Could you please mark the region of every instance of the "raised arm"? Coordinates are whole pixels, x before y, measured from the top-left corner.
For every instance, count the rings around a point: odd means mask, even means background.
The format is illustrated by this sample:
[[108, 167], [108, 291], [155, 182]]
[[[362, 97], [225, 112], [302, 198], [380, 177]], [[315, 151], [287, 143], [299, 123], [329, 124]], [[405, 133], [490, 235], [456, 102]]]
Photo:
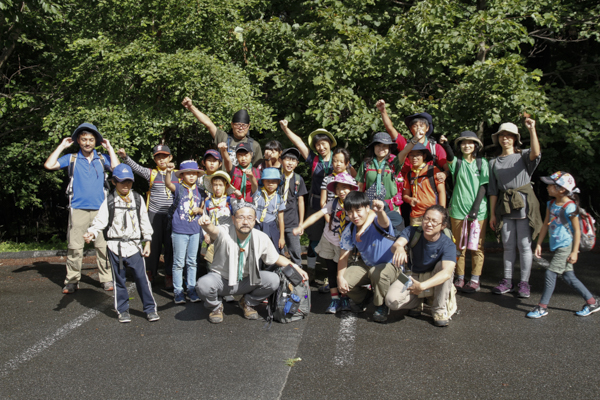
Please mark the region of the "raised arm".
[[101, 144], [108, 152], [110, 157], [111, 165], [111, 171], [113, 171], [120, 163], [119, 159], [116, 154], [113, 148], [108, 139], [104, 139]]
[[129, 165], [134, 173], [141, 176], [148, 181], [150, 180], [151, 176], [151, 169], [149, 168], [143, 167], [138, 164], [127, 155], [126, 151], [122, 148], [120, 148], [117, 153], [122, 160], [126, 165]]
[[217, 128], [210, 118], [206, 115], [197, 109], [193, 104], [191, 98], [185, 97], [181, 104], [188, 110], [191, 111], [195, 118], [202, 124], [206, 127], [214, 140], [217, 130]]
[[530, 134], [530, 145], [531, 143], [530, 160], [532, 161], [536, 159], [541, 153], [541, 149], [538, 138], [535, 125], [536, 124], [535, 120], [530, 119], [528, 116], [525, 120], [525, 124]]
[[233, 163], [228, 152], [227, 146], [228, 145], [224, 142], [218, 144], [218, 149], [221, 154], [223, 161], [223, 165], [225, 169], [229, 174], [233, 168]]
[[205, 213], [198, 219], [198, 223], [201, 227], [205, 234], [208, 234], [210, 238], [213, 243], [217, 240], [219, 234], [219, 230], [216, 226], [212, 224], [211, 219], [208, 213]]
[[74, 142], [70, 137], [66, 137], [62, 141], [57, 147], [51, 154], [48, 158], [44, 164], [44, 168], [48, 170], [60, 170], [60, 164], [58, 163], [58, 159], [63, 151], [72, 145]]
[[398, 131], [394, 127], [392, 122], [387, 113], [385, 100], [381, 99], [377, 101], [376, 106], [380, 113], [386, 130], [390, 135], [393, 141], [395, 141], [399, 135]]
[[309, 149], [304, 143], [301, 138], [289, 129], [287, 120], [281, 120], [280, 125], [283, 131], [293, 144], [298, 149], [305, 160], [307, 159], [310, 153]]
[[176, 188], [176, 186], [172, 183], [171, 178], [172, 172], [174, 169], [174, 164], [172, 163], [168, 163], [167, 165], [165, 179], [165, 185], [171, 192], [175, 192]]

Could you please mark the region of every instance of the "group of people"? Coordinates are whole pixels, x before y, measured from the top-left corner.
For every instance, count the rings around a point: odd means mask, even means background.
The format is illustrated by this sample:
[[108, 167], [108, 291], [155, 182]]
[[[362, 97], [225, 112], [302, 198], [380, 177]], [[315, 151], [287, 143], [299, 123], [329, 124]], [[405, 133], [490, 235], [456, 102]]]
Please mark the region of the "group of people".
[[[558, 275], [577, 290], [587, 302], [577, 315], [586, 316], [600, 309], [600, 303], [573, 274], [580, 239], [576, 182], [569, 173], [559, 172], [543, 179], [551, 198], [544, 221], [530, 180], [542, 157], [534, 121], [527, 115], [524, 122], [530, 136], [530, 149], [523, 149], [518, 126], [504, 122], [491, 137], [502, 153], [489, 162], [481, 156], [484, 144], [475, 132], [465, 131], [456, 139], [454, 149], [443, 135], [435, 141], [433, 117], [426, 112], [408, 116], [404, 122], [412, 137], [408, 139], [398, 133], [389, 117], [383, 99], [376, 103], [387, 132], [375, 133], [362, 161], [355, 170], [346, 147], [338, 147], [336, 137], [324, 129], [317, 129], [303, 138], [293, 132], [285, 119], [279, 125], [294, 147], [284, 149], [279, 141], [269, 141], [263, 149], [250, 135], [250, 115], [243, 109], [234, 114], [228, 134], [216, 126], [187, 96], [182, 103], [211, 134], [215, 146], [205, 152], [201, 168], [196, 160], [183, 161], [176, 170], [169, 147], [161, 143], [153, 149], [155, 168], [139, 166], [122, 148], [116, 152], [94, 125], [84, 123], [59, 145], [44, 164], [48, 170], [68, 169], [70, 181], [68, 191], [70, 199], [67, 270], [63, 294], [75, 293], [79, 285], [84, 242], [95, 242], [101, 284], [105, 290], [114, 290], [119, 322], [131, 322], [124, 267], [133, 268], [136, 286], [149, 322], [160, 319], [150, 285], [157, 275], [160, 255], [164, 252], [165, 284], [173, 289], [175, 304], [203, 301], [212, 323], [223, 322], [223, 299], [236, 296], [246, 319], [258, 319], [255, 308], [279, 287], [278, 267], [292, 265], [306, 281], [313, 279], [318, 255], [324, 260], [329, 274], [319, 291], [332, 297], [326, 313], [344, 311], [363, 312], [372, 301], [375, 307], [372, 320], [385, 323], [391, 310], [408, 309], [411, 316], [420, 316], [428, 305], [435, 326], [447, 326], [456, 308], [456, 290], [469, 294], [479, 291], [484, 258], [483, 245], [487, 225], [501, 235], [504, 248], [504, 278], [491, 292], [498, 294], [516, 291], [519, 297], [529, 298], [533, 238], [538, 240], [534, 255], [541, 256], [541, 242], [550, 231], [550, 250], [557, 252], [546, 274], [546, 285], [540, 302], [527, 316], [534, 319], [545, 315]], [[466, 249], [461, 242], [474, 220], [480, 236], [470, 248], [472, 265], [470, 279], [466, 279], [465, 267]], [[149, 182], [146, 201], [132, 189], [135, 173]], [[202, 241], [208, 244], [204, 257], [209, 273], [197, 278], [196, 267]], [[306, 270], [302, 268], [300, 237], [305, 232], [309, 239]], [[308, 191], [303, 178], [295, 170], [303, 160], [308, 166], [311, 184]], [[520, 280], [512, 279], [518, 249], [520, 257]], [[63, 151], [77, 141], [80, 152], [59, 157]], [[112, 171], [113, 191], [107, 187], [106, 171]], [[98, 154], [95, 149], [101, 143], [109, 155]]]

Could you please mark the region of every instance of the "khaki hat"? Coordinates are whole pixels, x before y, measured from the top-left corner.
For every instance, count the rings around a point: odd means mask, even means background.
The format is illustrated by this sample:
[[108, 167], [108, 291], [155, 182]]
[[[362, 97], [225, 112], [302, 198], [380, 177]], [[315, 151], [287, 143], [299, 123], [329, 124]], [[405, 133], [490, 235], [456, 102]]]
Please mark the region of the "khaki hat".
[[322, 128], [319, 128], [309, 134], [308, 141], [309, 146], [312, 150], [316, 152], [316, 149], [313, 142], [314, 136], [320, 134], [328, 136], [331, 140], [332, 142], [330, 147], [332, 148], [336, 146], [337, 142], [335, 138], [331, 133], [326, 130]]
[[494, 144], [498, 146], [498, 137], [497, 137], [500, 133], [505, 132], [515, 135], [517, 137], [517, 141], [519, 145], [523, 145], [520, 139], [520, 135], [518, 131], [518, 127], [515, 124], [508, 122], [500, 125], [498, 132], [492, 134], [492, 139]]
[[229, 175], [229, 174], [224, 171], [220, 170], [219, 170], [214, 173], [215, 174], [209, 175], [207, 175], [207, 178], [210, 179], [210, 180], [212, 184], [212, 179], [216, 177], [220, 177], [224, 178], [227, 182], [228, 186], [231, 182], [231, 179]]

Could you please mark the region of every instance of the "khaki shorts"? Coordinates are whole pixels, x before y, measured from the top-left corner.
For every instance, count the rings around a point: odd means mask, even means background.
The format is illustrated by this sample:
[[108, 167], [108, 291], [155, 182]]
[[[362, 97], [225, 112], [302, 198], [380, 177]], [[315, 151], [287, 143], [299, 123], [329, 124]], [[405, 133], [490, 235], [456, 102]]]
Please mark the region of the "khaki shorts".
[[341, 251], [339, 246], [335, 246], [324, 237], [322, 237], [317, 246], [315, 250], [318, 255], [324, 259], [332, 259], [336, 264], [339, 260]]

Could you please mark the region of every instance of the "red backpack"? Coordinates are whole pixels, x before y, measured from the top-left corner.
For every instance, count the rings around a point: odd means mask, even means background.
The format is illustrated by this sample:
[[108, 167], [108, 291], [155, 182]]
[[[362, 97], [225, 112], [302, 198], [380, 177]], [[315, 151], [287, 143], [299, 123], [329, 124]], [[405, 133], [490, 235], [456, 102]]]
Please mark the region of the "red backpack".
[[[596, 238], [595, 225], [595, 221], [593, 217], [580, 207], [580, 211], [579, 215], [573, 214], [567, 217], [566, 208], [569, 204], [575, 204], [575, 201], [567, 201], [561, 208], [559, 212], [559, 220], [567, 229], [572, 234], [569, 223], [570, 217], [575, 216], [579, 216], [580, 229], [581, 235], [579, 251], [583, 252], [592, 250], [595, 245]], [[555, 204], [555, 200], [551, 200], [551, 206]]]

